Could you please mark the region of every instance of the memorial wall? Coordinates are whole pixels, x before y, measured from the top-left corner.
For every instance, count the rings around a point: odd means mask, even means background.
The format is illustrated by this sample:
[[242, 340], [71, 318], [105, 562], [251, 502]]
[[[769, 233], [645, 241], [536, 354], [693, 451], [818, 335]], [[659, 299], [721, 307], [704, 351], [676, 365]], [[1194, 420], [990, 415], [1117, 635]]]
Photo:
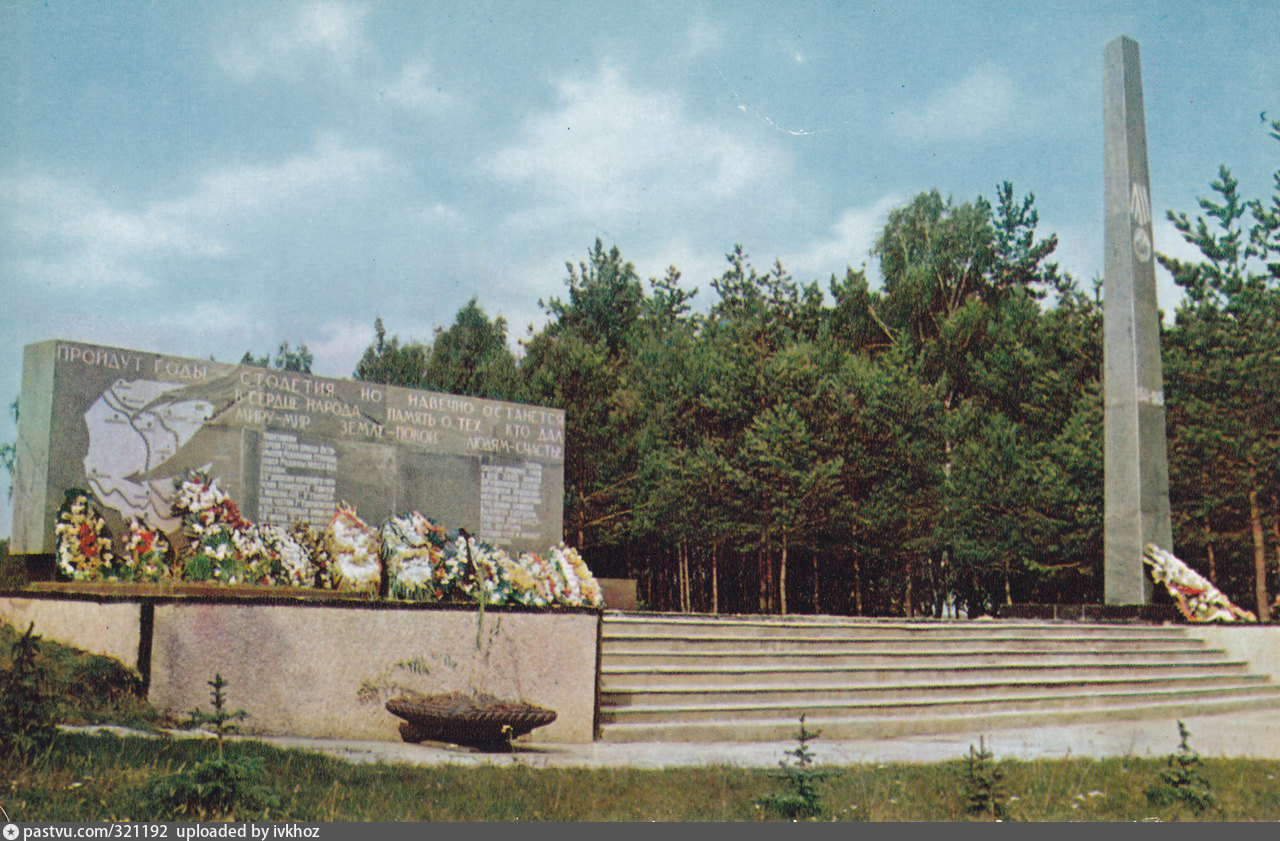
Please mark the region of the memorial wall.
[[177, 482], [192, 468], [212, 475], [251, 521], [287, 527], [299, 518], [324, 527], [340, 501], [351, 505], [364, 520], [374, 523], [415, 510], [450, 528], [466, 528], [481, 539], [512, 552], [543, 551], [562, 540], [564, 414], [562, 410], [50, 339], [25, 348], [15, 479], [12, 551], [19, 554], [55, 552], [54, 524], [68, 488], [89, 490], [116, 534], [135, 515], [173, 534], [180, 525], [171, 513]]

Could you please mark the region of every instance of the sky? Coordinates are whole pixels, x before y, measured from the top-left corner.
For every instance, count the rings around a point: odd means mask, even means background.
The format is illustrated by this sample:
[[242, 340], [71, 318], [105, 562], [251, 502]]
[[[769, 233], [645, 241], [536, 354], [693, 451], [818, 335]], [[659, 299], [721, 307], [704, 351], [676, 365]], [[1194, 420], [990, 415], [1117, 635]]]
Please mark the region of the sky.
[[[426, 343], [473, 297], [489, 315], [505, 317], [512, 345], [546, 320], [538, 301], [565, 294], [566, 262], [580, 262], [597, 237], [634, 263], [642, 278], [660, 277], [674, 264], [703, 309], [736, 243], [764, 270], [778, 259], [800, 282], [821, 281], [865, 265], [874, 285], [880, 270], [869, 250], [889, 211], [932, 188], [959, 202], [993, 196], [1003, 180], [1035, 196], [1042, 235], [1059, 235], [1059, 264], [1089, 288], [1103, 261], [1103, 46], [1121, 34], [1140, 44], [1157, 251], [1191, 256], [1162, 211], [1194, 212], [1222, 163], [1230, 167], [1248, 197], [1269, 195], [1280, 152], [1262, 120], [1280, 119], [1280, 4], [1274, 0], [1054, 2], [428, 2], [285, 0], [278, 2], [0, 2], [0, 404], [19, 396], [23, 346], [53, 337], [228, 362], [273, 352], [281, 341], [308, 346], [318, 375], [350, 377], [381, 316], [389, 334]], [[1171, 313], [1178, 292], [1162, 269], [1158, 281], [1161, 305]], [[0, 441], [16, 440], [16, 427], [5, 411]], [[1, 503], [0, 536], [10, 533], [11, 510]]]

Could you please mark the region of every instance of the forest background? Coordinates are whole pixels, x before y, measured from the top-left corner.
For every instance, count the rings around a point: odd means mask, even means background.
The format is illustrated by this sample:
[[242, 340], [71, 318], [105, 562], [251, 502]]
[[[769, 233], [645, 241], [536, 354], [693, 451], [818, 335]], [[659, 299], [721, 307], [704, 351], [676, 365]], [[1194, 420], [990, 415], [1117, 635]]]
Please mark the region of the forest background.
[[[353, 375], [362, 380], [552, 406], [566, 410], [565, 532], [598, 576], [636, 578], [642, 604], [656, 610], [910, 616], [987, 615], [1014, 603], [1097, 603], [1102, 597], [1102, 283], [1096, 277], [1087, 288], [1053, 262], [1057, 236], [1039, 236], [1033, 195], [1019, 196], [1007, 181], [989, 198], [955, 201], [933, 189], [891, 211], [873, 249], [884, 283], [872, 290], [864, 269], [814, 282], [797, 282], [779, 262], [759, 269], [740, 245], [726, 256], [726, 269], [709, 283], [716, 299], [705, 313], [691, 308], [695, 292], [676, 267], [644, 283], [617, 247], [596, 240], [583, 261], [567, 263], [567, 295], [540, 302], [549, 321], [510, 348], [506, 322], [473, 299], [427, 344], [387, 336], [381, 320]], [[1268, 618], [1280, 576], [1280, 168], [1267, 198], [1245, 198], [1225, 166], [1195, 215], [1171, 211], [1168, 218], [1203, 258], [1196, 263], [1159, 255], [1185, 297], [1161, 333], [1175, 551], [1236, 602]], [[241, 362], [310, 371], [310, 353], [283, 342], [274, 358], [247, 353]], [[12, 444], [0, 452], [12, 469]]]

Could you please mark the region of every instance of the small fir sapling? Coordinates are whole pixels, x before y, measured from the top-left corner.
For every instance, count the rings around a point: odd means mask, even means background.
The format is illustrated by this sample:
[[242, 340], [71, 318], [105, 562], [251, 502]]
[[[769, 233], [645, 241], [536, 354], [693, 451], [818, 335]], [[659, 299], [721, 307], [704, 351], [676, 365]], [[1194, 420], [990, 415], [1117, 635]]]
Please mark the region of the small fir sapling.
[[31, 761], [51, 747], [56, 737], [55, 705], [45, 692], [38, 645], [40, 637], [34, 633], [34, 622], [11, 646], [11, 666], [0, 671], [0, 757], [14, 757], [22, 761]]
[[814, 756], [809, 746], [809, 742], [820, 735], [820, 731], [808, 731], [805, 725], [805, 714], [800, 714], [796, 748], [783, 752], [788, 756], [796, 758], [794, 765], [784, 759], [779, 762], [781, 770], [776, 776], [789, 784], [789, 791], [768, 795], [757, 800], [757, 804], [789, 820], [797, 820], [801, 818], [816, 818], [825, 811], [815, 783], [828, 776], [828, 772], [813, 768]]
[[1182, 720], [1177, 721], [1180, 738], [1179, 751], [1167, 757], [1167, 767], [1160, 772], [1160, 783], [1148, 787], [1145, 792], [1149, 802], [1153, 805], [1160, 807], [1184, 803], [1194, 814], [1199, 815], [1217, 806], [1209, 782], [1202, 772], [1200, 756], [1189, 745], [1189, 732]]
[[965, 808], [970, 815], [988, 815], [993, 818], [1003, 820], [1007, 815], [1008, 798], [1004, 783], [1004, 768], [998, 763], [994, 762], [994, 755], [985, 745], [984, 739], [981, 735], [977, 751], [971, 744], [967, 760], [965, 783]]
[[216, 743], [217, 755], [196, 763], [191, 769], [153, 779], [142, 789], [141, 798], [144, 808], [166, 817], [183, 818], [200, 818], [229, 815], [234, 813], [259, 815], [279, 804], [278, 797], [270, 789], [257, 784], [263, 773], [262, 760], [237, 752], [231, 755], [225, 749], [226, 736], [239, 732], [239, 726], [233, 722], [243, 721], [249, 715], [243, 710], [228, 711], [225, 692], [228, 682], [218, 673], [208, 684], [211, 688], [213, 713], [192, 710], [192, 724], [197, 725], [212, 725]]

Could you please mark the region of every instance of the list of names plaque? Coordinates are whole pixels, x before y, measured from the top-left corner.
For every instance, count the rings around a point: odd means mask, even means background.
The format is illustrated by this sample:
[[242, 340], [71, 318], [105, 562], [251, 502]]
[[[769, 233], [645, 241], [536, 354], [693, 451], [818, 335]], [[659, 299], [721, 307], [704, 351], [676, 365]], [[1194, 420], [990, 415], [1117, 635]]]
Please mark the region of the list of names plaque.
[[499, 545], [515, 540], [540, 538], [542, 532], [538, 510], [542, 494], [542, 465], [536, 462], [525, 462], [518, 465], [486, 464], [481, 467], [480, 500], [481, 537], [490, 542]]
[[334, 511], [337, 467], [336, 449], [328, 444], [301, 442], [296, 435], [265, 431], [262, 440], [259, 503], [259, 516], [265, 523], [287, 526], [300, 519], [317, 524], [324, 524]]

